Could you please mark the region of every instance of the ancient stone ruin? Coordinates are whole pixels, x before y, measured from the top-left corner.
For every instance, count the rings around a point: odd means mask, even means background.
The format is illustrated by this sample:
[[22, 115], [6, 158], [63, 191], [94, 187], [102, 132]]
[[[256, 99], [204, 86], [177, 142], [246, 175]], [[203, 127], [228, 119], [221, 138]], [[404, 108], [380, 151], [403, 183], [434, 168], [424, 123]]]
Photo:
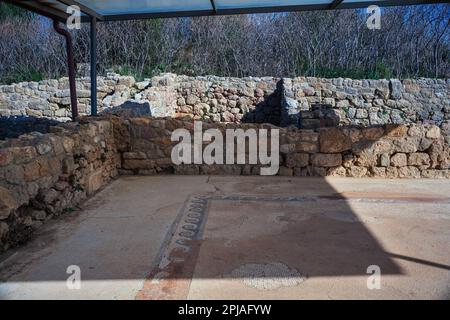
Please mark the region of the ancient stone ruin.
[[[311, 129], [325, 126], [346, 125], [377, 125], [393, 123], [433, 123], [448, 131], [450, 118], [450, 80], [436, 79], [401, 80], [356, 80], [339, 78], [333, 79], [302, 77], [292, 79], [267, 77], [231, 78], [211, 76], [196, 77], [180, 76], [173, 74], [164, 74], [137, 83], [133, 77], [109, 74], [98, 78], [98, 103], [100, 111], [119, 106], [128, 101], [150, 104], [152, 116], [159, 117], [191, 116], [195, 119], [209, 120], [213, 122], [254, 123], [268, 123], [285, 126], [290, 125]], [[26, 82], [0, 87], [0, 116], [33, 116], [68, 121], [70, 113], [70, 95], [67, 77], [56, 80], [46, 80], [39, 82]], [[90, 115], [90, 78], [86, 77], [77, 79], [77, 91], [80, 115]]]
[[[99, 104], [104, 112], [100, 117], [82, 117], [76, 122], [41, 124], [36, 132], [31, 125], [0, 141], [0, 252], [26, 241], [32, 232], [47, 220], [73, 210], [82, 202], [119, 175], [202, 174], [257, 175], [262, 164], [207, 165], [203, 164], [175, 165], [171, 159], [171, 150], [176, 143], [171, 140], [171, 133], [180, 127], [193, 131], [193, 120], [202, 120], [204, 129], [217, 128], [222, 131], [228, 128], [260, 129], [275, 128], [280, 129], [279, 176], [335, 176], [385, 178], [450, 178], [450, 97], [450, 80], [366, 80], [299, 78], [292, 79], [252, 78], [187, 77], [166, 74], [141, 82], [135, 82], [133, 78], [110, 75], [99, 79]], [[67, 120], [69, 100], [66, 79], [0, 86], [0, 113], [4, 116], [30, 116], [34, 119], [46, 118], [60, 121]], [[82, 113], [89, 114], [89, 78], [78, 80], [78, 99]], [[139, 108], [119, 108], [130, 100]], [[2, 128], [6, 128], [9, 119], [2, 119]]]

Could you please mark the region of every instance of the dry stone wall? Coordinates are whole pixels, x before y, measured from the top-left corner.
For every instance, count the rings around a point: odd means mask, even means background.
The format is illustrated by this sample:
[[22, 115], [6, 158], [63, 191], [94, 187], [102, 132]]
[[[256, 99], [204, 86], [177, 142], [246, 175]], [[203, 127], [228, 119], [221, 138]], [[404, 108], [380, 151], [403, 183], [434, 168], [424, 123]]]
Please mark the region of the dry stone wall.
[[264, 78], [224, 78], [211, 76], [209, 77], [176, 77], [174, 81], [179, 83], [176, 87], [178, 99], [176, 111], [178, 116], [188, 116], [193, 115], [195, 119], [209, 120], [213, 122], [230, 122], [239, 123], [243, 122], [252, 123], [270, 123], [279, 125], [280, 113], [280, 103], [281, 93], [278, 88], [280, 79], [268, 77]]
[[[190, 115], [196, 119], [208, 119], [215, 122], [264, 122], [279, 123], [279, 94], [277, 90], [279, 79], [271, 78], [227, 78], [211, 76], [203, 77], [195, 77], [179, 76], [172, 74], [163, 74], [137, 83], [133, 77], [111, 73], [104, 77], [98, 77], [98, 85], [97, 104], [100, 112], [104, 110], [120, 106], [129, 101], [149, 104], [153, 116], [157, 117]], [[70, 120], [70, 95], [68, 77], [57, 80], [46, 80], [39, 82], [26, 82], [10, 85], [0, 85], [0, 116], [4, 117], [15, 116], [23, 116], [44, 117], [64, 121]], [[80, 115], [90, 115], [90, 77], [77, 78], [77, 101]]]
[[21, 136], [17, 139], [8, 139], [0, 142], [0, 252], [27, 240], [34, 229], [38, 228], [44, 222], [65, 212], [69, 212], [87, 197], [106, 184], [117, 175], [120, 164], [120, 157], [115, 142], [112, 121], [103, 120], [78, 123], [72, 123], [51, 127], [51, 133], [45, 134], [35, 132]]
[[313, 128], [340, 125], [361, 125], [365, 126], [382, 124], [421, 123], [431, 123], [448, 128], [450, 117], [450, 80], [436, 79], [405, 80], [401, 81], [396, 79], [386, 80], [366, 80], [310, 78], [301, 77], [292, 79], [283, 79], [282, 125], [294, 124], [302, 128]]
[[[17, 84], [7, 85], [0, 85], [0, 116], [6, 117], [13, 116], [25, 116], [42, 117], [64, 121], [68, 121], [71, 114], [70, 107], [70, 101], [69, 78], [62, 78], [60, 79], [45, 80], [38, 82], [22, 82]], [[137, 89], [134, 87], [135, 81], [133, 77], [121, 76], [114, 74], [109, 74], [105, 77], [98, 77], [97, 82], [98, 90], [97, 99], [99, 110], [119, 105], [132, 98]], [[90, 115], [90, 107], [91, 103], [90, 90], [90, 77], [83, 77], [77, 79], [76, 83], [78, 107], [80, 115]]]
[[[333, 176], [395, 178], [450, 178], [450, 148], [438, 126], [409, 124], [407, 125], [383, 125], [368, 127], [348, 126], [316, 129], [280, 128], [280, 149], [279, 158], [280, 166], [279, 175], [296, 176]], [[261, 164], [250, 165], [246, 164], [221, 165], [191, 164], [174, 165], [171, 160], [171, 150], [178, 142], [171, 142], [171, 133], [178, 128], [188, 128], [192, 133], [194, 128], [192, 120], [136, 118], [125, 121], [130, 133], [123, 155], [121, 174], [155, 174], [164, 173], [187, 174], [214, 174], [253, 175], [260, 174]], [[268, 124], [210, 124], [204, 125], [203, 129], [218, 128], [223, 132], [227, 129], [262, 129], [279, 128]]]
[[[268, 123], [284, 126], [293, 125], [306, 129], [344, 125], [370, 125], [412, 123], [429, 123], [438, 125], [446, 133], [450, 133], [450, 79], [386, 80], [375, 80], [329, 79], [308, 77], [288, 78], [232, 78], [211, 76], [191, 77], [172, 74], [163, 74], [137, 83], [133, 77], [111, 73], [104, 77], [98, 77], [98, 94], [97, 98], [100, 111], [123, 105], [127, 101], [149, 104], [152, 116], [157, 117], [169, 116], [174, 117], [185, 116], [214, 122], [253, 123]], [[39, 82], [27, 82], [0, 87], [0, 116], [25, 115], [63, 120], [68, 120], [70, 102], [67, 77], [59, 80], [46, 80]], [[77, 80], [79, 110], [81, 115], [90, 114], [90, 78], [84, 77]]]

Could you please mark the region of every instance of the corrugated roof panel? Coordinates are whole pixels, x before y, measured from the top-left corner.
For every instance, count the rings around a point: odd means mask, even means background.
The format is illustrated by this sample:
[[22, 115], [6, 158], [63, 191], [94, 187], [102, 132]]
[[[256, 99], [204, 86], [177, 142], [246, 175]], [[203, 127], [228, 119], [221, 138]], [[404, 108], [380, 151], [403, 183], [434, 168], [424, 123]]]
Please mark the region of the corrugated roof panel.
[[214, 0], [218, 9], [226, 9], [247, 8], [270, 7], [296, 6], [305, 5], [322, 5], [330, 4], [333, 2], [329, 0], [280, 0], [276, 1], [272, 0], [243, 0], [245, 1], [239, 0]]
[[151, 13], [160, 13], [173, 12], [188, 11], [213, 10], [212, 5], [210, 0], [131, 0], [79, 0], [79, 3], [83, 4], [93, 9], [103, 15], [115, 15]]
[[[14, 0], [5, 0], [5, 1], [20, 5], [36, 12], [61, 19], [67, 14], [63, 10], [67, 4], [79, 4], [84, 14], [83, 18], [89, 18], [85, 15], [90, 15], [102, 20], [125, 20], [146, 18], [173, 17], [248, 13], [293, 11], [308, 10], [317, 10], [343, 8], [363, 8], [375, 3], [381, 6], [444, 3], [448, 1], [442, 0], [33, 0], [20, 1]], [[57, 5], [58, 1], [61, 5]]]

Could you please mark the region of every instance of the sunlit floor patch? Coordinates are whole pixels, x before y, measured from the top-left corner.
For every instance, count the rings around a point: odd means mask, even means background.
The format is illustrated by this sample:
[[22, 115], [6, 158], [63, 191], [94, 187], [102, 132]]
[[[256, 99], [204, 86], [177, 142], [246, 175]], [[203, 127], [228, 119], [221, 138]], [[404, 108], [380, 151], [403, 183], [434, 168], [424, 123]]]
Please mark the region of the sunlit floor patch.
[[243, 265], [238, 268], [233, 270], [231, 274], [231, 277], [239, 279], [246, 285], [260, 290], [270, 290], [282, 287], [291, 287], [300, 284], [307, 279], [299, 272], [296, 269], [290, 268], [286, 265], [282, 263], [276, 262], [277, 263], [253, 264], [249, 264]]
[[[0, 299], [29, 300], [42, 299], [42, 298], [55, 300], [78, 299], [98, 300], [109, 299], [115, 300], [128, 299], [136, 294], [143, 285], [143, 279], [102, 280], [83, 280], [81, 277], [80, 287], [68, 286], [66, 281], [42, 281], [14, 282], [0, 283]], [[45, 291], [45, 296], [39, 294], [39, 292], [44, 293]]]

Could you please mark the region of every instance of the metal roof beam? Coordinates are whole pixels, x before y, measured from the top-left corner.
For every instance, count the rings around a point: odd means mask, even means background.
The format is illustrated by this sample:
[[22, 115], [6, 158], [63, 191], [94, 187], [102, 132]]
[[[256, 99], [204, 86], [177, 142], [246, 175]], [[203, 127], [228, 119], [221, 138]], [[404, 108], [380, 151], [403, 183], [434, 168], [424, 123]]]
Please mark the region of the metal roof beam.
[[77, 1], [73, 0], [57, 0], [60, 2], [68, 6], [73, 6], [71, 5], [78, 6], [83, 13], [89, 16], [94, 17], [98, 20], [102, 20], [104, 19], [103, 15], [99, 14], [98, 12], [87, 6], [82, 4]]
[[214, 13], [217, 14], [217, 10], [216, 5], [214, 1], [215, 0], [210, 0]]
[[329, 9], [335, 9], [344, 1], [342, 0], [335, 0], [329, 5]]
[[7, 0], [3, 0], [3, 1], [23, 8], [49, 18], [64, 22], [66, 21], [69, 15], [66, 13], [53, 7], [34, 1], [21, 1]]

